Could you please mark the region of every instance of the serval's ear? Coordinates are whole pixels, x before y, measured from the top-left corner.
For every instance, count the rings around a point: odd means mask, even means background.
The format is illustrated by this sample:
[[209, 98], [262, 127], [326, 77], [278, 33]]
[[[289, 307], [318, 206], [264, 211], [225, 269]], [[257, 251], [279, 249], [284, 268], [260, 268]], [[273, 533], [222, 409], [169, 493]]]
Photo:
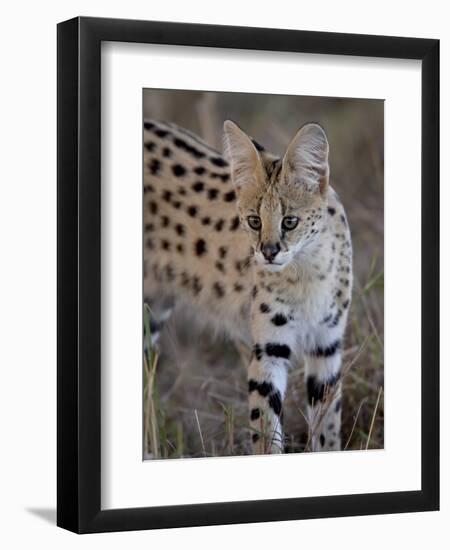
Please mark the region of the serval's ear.
[[264, 182], [264, 172], [261, 159], [255, 146], [250, 138], [232, 121], [226, 120], [224, 123], [224, 148], [226, 157], [230, 163], [232, 180], [238, 192], [243, 186], [250, 185], [256, 185], [260, 182]]
[[313, 123], [308, 123], [299, 130], [289, 145], [283, 160], [283, 166], [289, 182], [306, 185], [312, 190], [319, 190], [323, 195], [326, 192], [329, 178], [329, 164], [328, 160], [329, 150], [329, 144], [324, 130], [319, 124]]

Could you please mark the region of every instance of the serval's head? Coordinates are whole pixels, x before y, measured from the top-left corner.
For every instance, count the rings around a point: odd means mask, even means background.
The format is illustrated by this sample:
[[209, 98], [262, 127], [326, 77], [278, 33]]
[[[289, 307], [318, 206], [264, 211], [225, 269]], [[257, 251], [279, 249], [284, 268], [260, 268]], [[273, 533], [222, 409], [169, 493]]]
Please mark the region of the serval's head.
[[254, 250], [256, 262], [271, 271], [280, 271], [320, 236], [326, 214], [329, 171], [328, 155], [329, 149], [326, 134], [320, 125], [313, 123], [306, 124], [297, 133], [289, 145], [283, 158], [279, 158], [266, 152], [261, 146], [248, 136], [233, 122], [227, 120], [224, 124], [226, 152], [231, 165], [231, 176], [238, 196], [238, 207], [241, 223], [250, 236]]

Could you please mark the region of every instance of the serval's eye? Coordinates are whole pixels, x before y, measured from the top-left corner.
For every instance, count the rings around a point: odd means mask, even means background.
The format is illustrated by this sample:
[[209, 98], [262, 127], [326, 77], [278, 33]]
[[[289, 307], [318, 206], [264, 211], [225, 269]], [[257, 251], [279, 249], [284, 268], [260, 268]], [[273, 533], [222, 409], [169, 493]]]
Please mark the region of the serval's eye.
[[294, 216], [288, 216], [283, 218], [282, 223], [282, 228], [286, 230], [292, 230], [296, 228], [299, 222], [299, 218]]
[[248, 216], [247, 221], [250, 228], [254, 230], [259, 230], [261, 227], [261, 220], [259, 216], [257, 216], [251, 215], [253, 216]]

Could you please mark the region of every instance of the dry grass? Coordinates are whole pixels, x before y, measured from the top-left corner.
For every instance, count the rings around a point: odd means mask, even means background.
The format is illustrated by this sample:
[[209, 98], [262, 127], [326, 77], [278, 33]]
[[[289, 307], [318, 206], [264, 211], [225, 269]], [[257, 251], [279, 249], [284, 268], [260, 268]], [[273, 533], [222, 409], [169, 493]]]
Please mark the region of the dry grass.
[[[144, 96], [144, 115], [171, 120], [196, 132], [220, 149], [221, 125], [226, 118], [232, 118], [268, 148], [280, 154], [298, 127], [307, 121], [316, 120], [326, 128], [330, 143], [332, 185], [339, 193], [346, 209], [353, 238], [355, 282], [344, 350], [342, 447], [346, 449], [357, 450], [382, 448], [384, 440], [384, 346], [383, 209], [383, 105], [382, 101], [189, 92], [147, 91]], [[250, 453], [247, 411], [246, 370], [234, 345], [224, 339], [216, 339], [186, 322], [185, 312], [175, 312], [162, 334], [161, 347], [163, 354], [159, 357], [150, 349], [144, 359], [144, 454], [146, 458], [168, 458], [237, 455]], [[305, 419], [305, 392], [302, 367], [291, 372], [285, 404], [284, 424], [290, 453], [308, 451], [308, 431]], [[144, 335], [149, 338], [148, 323]]]

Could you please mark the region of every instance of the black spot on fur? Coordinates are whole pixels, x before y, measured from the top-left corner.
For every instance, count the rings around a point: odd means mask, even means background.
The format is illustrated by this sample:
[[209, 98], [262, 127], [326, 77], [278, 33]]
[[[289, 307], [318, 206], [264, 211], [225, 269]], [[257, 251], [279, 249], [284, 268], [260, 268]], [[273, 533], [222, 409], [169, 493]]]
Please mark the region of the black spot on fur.
[[336, 212], [335, 208], [331, 207], [328, 207], [327, 209], [329, 214], [332, 216], [336, 213]]
[[322, 447], [325, 445], [325, 438], [324, 434], [320, 434], [320, 443]]
[[158, 206], [156, 202], [152, 201], [149, 204], [149, 209], [151, 213], [152, 214], [156, 214], [158, 211]]
[[207, 248], [206, 243], [204, 239], [198, 239], [195, 244], [195, 251], [197, 256], [202, 256], [207, 253]]
[[308, 353], [310, 356], [321, 357], [329, 357], [333, 355], [339, 350], [341, 345], [341, 341], [340, 340], [336, 340], [336, 341], [332, 343], [325, 347], [318, 346], [317, 348], [313, 350]]
[[335, 406], [335, 411], [336, 413], [339, 412], [339, 411], [341, 407], [341, 399], [338, 399]]
[[236, 195], [235, 191], [230, 191], [226, 193], [225, 193], [223, 197], [226, 202], [231, 202], [235, 200], [236, 199]]
[[270, 307], [269, 305], [265, 303], [261, 303], [260, 305], [260, 309], [261, 313], [269, 313], [270, 311]]
[[223, 263], [218, 261], [216, 261], [215, 264], [216, 270], [217, 268], [220, 272], [225, 273], [225, 267]]
[[166, 202], [170, 203], [172, 196], [172, 192], [168, 190], [165, 190], [162, 195], [162, 199]]
[[186, 272], [182, 272], [181, 275], [181, 285], [184, 287], [188, 286], [190, 282], [190, 278], [188, 274]]
[[146, 121], [145, 123], [144, 121], [144, 128], [149, 131], [153, 129], [154, 128], [154, 124], [151, 122]]
[[262, 348], [261, 347], [257, 342], [254, 346], [253, 351], [257, 360], [259, 360], [262, 358], [263, 352]]
[[176, 247], [178, 253], [179, 252], [181, 254], [185, 253], [184, 252], [184, 247], [182, 243], [178, 243]]
[[181, 224], [177, 224], [175, 227], [176, 233], [181, 236], [184, 236], [185, 234], [185, 227]]
[[229, 179], [229, 174], [222, 174], [212, 172], [211, 171], [210, 176], [212, 179], [219, 179], [223, 182], [226, 183]]
[[339, 373], [329, 378], [327, 381], [318, 381], [315, 376], [308, 376], [307, 381], [307, 390], [308, 400], [310, 404], [317, 403], [323, 400], [329, 390], [337, 383], [340, 378], [340, 374]]
[[187, 210], [188, 214], [192, 217], [196, 217], [198, 211], [196, 206], [189, 206]]
[[148, 238], [146, 241], [146, 248], [150, 250], [154, 249], [154, 243], [152, 239]]
[[236, 292], [240, 292], [244, 290], [244, 288], [241, 284], [237, 283], [235, 283], [233, 287]]
[[181, 177], [185, 175], [186, 171], [186, 169], [180, 164], [176, 164], [172, 166], [172, 168], [173, 174], [177, 177]]
[[271, 383], [264, 381], [260, 383], [253, 379], [250, 379], [248, 389], [249, 393], [256, 391], [263, 397], [267, 396], [273, 391], [273, 387]]
[[250, 414], [250, 418], [252, 421], [256, 420], [260, 418], [260, 410], [259, 408], [255, 408], [253, 409], [252, 409]]
[[259, 383], [257, 389], [258, 393], [263, 397], [265, 397], [268, 395], [272, 392], [273, 388], [272, 384], [264, 381], [264, 382]]
[[217, 189], [212, 188], [210, 189], [209, 189], [207, 193], [209, 200], [213, 200], [217, 199], [219, 192]]
[[161, 223], [162, 227], [168, 227], [170, 224], [170, 220], [168, 216], [162, 216], [161, 219]]
[[195, 295], [197, 295], [201, 292], [202, 288], [202, 286], [200, 282], [200, 278], [198, 276], [194, 276], [193, 279], [193, 291]]
[[202, 217], [201, 223], [204, 225], [208, 225], [212, 222], [211, 221], [210, 217], [204, 217], [203, 219]]
[[235, 216], [231, 221], [230, 225], [230, 229], [231, 231], [235, 231], [239, 226], [240, 224], [240, 220], [238, 216]]
[[202, 166], [198, 166], [193, 170], [197, 175], [201, 175], [205, 173], [206, 171], [206, 169]]
[[215, 230], [219, 232], [222, 231], [224, 224], [225, 223], [223, 219], [219, 219], [216, 223], [214, 227], [215, 227]]
[[145, 149], [150, 152], [154, 151], [155, 147], [155, 143], [151, 142], [146, 142], [144, 145]]
[[203, 191], [204, 189], [204, 183], [199, 181], [192, 185], [192, 189], [196, 192], [198, 193]]
[[278, 313], [272, 317], [271, 322], [276, 326], [281, 326], [285, 325], [288, 321], [286, 317], [282, 314], [280, 313]]
[[161, 245], [162, 249], [169, 251], [171, 247], [171, 243], [165, 239], [162, 239], [161, 241]]
[[265, 347], [266, 354], [269, 356], [288, 359], [290, 356], [291, 351], [289, 347], [285, 344], [273, 343], [267, 343]]
[[150, 223], [145, 225], [145, 232], [150, 232], [154, 231], [154, 224]]
[[172, 154], [172, 150], [167, 147], [164, 147], [162, 151], [163, 157], [167, 158], [171, 158]]
[[193, 146], [189, 144], [185, 141], [179, 138], [174, 138], [174, 143], [176, 147], [185, 151], [193, 156], [198, 159], [203, 158], [206, 156], [204, 153]]
[[225, 294], [225, 290], [223, 285], [221, 283], [217, 282], [216, 281], [213, 285], [213, 289], [215, 293], [218, 298], [222, 298]]
[[159, 128], [157, 129], [155, 129], [154, 132], [158, 137], [163, 138], [167, 137], [170, 133], [169, 131]]
[[219, 256], [222, 260], [223, 259], [226, 257], [227, 252], [227, 248], [224, 246], [220, 246], [218, 250], [219, 252]]
[[279, 416], [281, 412], [282, 406], [282, 404], [281, 395], [279, 391], [274, 391], [276, 392], [271, 393], [269, 397], [269, 406], [271, 407], [275, 414]]
[[342, 310], [338, 310], [331, 322], [328, 326], [330, 327], [328, 328], [332, 328], [336, 326], [337, 326], [342, 315]]
[[349, 301], [348, 299], [346, 300], [342, 303], [343, 308], [346, 309], [347, 309], [347, 308], [349, 305]]
[[257, 433], [253, 433], [252, 435], [252, 439], [253, 443], [259, 442], [257, 441], [260, 439], [260, 435]]
[[149, 164], [149, 169], [152, 175], [156, 175], [159, 173], [161, 166], [161, 162], [157, 159], [152, 159]]
[[257, 285], [253, 286], [252, 291], [252, 299], [255, 299], [257, 295], [258, 291], [257, 287], [255, 286]]
[[213, 165], [220, 167], [224, 167], [228, 165], [228, 163], [221, 157], [210, 157], [209, 161], [210, 160]]

